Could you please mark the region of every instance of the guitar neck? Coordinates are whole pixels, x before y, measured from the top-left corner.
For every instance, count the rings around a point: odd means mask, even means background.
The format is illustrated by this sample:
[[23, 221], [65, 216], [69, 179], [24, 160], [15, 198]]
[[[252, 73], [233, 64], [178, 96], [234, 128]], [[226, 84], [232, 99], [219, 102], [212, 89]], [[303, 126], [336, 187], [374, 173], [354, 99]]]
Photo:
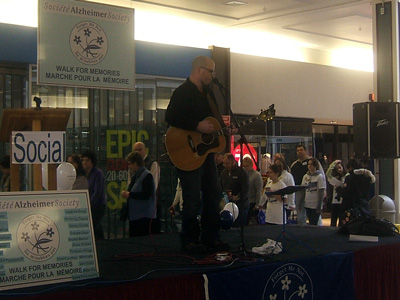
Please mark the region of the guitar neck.
[[[217, 137], [226, 134], [228, 129], [233, 127], [235, 126], [231, 125], [226, 127], [219, 129], [221, 130], [214, 131], [212, 134], [213, 137]], [[238, 123], [239, 127], [245, 126], [259, 119], [259, 116], [255, 116], [251, 118], [240, 122]]]
[[249, 124], [259, 119], [259, 116], [255, 116], [251, 118], [243, 121], [241, 122], [239, 122], [239, 127], [241, 127]]

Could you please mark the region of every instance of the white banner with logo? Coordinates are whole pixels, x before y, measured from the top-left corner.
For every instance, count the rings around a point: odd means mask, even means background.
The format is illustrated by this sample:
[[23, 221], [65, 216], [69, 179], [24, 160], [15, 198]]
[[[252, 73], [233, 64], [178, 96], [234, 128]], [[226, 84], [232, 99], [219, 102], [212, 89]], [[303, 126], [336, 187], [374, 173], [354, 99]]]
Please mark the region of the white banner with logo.
[[99, 277], [99, 272], [89, 205], [89, 197], [87, 189], [68, 192], [34, 192], [2, 193], [0, 197], [0, 291], [22, 287], [93, 278]]
[[39, 0], [38, 41], [38, 84], [45, 84], [65, 86], [126, 90], [135, 90], [135, 54], [134, 31], [134, 13], [133, 9], [77, 1], [57, 0]]

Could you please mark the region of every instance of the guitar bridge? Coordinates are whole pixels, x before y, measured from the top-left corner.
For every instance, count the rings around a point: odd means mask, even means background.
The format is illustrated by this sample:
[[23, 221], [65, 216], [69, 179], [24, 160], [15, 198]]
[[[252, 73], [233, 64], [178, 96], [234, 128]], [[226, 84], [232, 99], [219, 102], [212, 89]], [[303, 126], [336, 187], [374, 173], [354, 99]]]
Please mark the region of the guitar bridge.
[[196, 151], [196, 149], [192, 138], [191, 135], [188, 135], [187, 138], [188, 143], [190, 148], [191, 148], [192, 152], [195, 153]]

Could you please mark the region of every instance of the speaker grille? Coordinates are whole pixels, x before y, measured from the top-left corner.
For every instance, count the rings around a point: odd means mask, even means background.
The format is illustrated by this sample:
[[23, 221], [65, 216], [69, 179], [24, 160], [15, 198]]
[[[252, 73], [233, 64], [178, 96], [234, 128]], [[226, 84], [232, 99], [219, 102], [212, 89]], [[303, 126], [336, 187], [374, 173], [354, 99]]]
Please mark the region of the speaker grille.
[[354, 140], [355, 158], [394, 158], [399, 157], [399, 103], [395, 102], [366, 102], [364, 103], [358, 103], [353, 105], [353, 120]]

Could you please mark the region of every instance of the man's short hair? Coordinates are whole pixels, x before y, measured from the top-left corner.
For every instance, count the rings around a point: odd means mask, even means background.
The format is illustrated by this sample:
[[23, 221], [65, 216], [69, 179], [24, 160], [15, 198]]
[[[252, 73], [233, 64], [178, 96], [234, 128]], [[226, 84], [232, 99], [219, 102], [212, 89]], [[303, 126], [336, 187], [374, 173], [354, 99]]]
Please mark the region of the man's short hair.
[[253, 166], [253, 160], [249, 157], [247, 156], [243, 158], [243, 165], [245, 163], [249, 165]]
[[82, 158], [86, 157], [91, 160], [91, 161], [94, 167], [95, 165], [96, 167], [97, 162], [97, 158], [95, 152], [91, 150], [86, 150], [88, 151], [83, 152], [81, 156], [82, 156]]
[[235, 162], [235, 159], [233, 154], [229, 153], [225, 153], [224, 155], [224, 159], [225, 158], [231, 161]]
[[297, 145], [296, 149], [301, 147], [302, 148], [305, 150], [306, 150], [306, 147], [302, 144], [298, 144], [300, 145]]
[[349, 171], [361, 168], [365, 168], [365, 164], [359, 159], [357, 159], [351, 158], [346, 165], [346, 167]]

